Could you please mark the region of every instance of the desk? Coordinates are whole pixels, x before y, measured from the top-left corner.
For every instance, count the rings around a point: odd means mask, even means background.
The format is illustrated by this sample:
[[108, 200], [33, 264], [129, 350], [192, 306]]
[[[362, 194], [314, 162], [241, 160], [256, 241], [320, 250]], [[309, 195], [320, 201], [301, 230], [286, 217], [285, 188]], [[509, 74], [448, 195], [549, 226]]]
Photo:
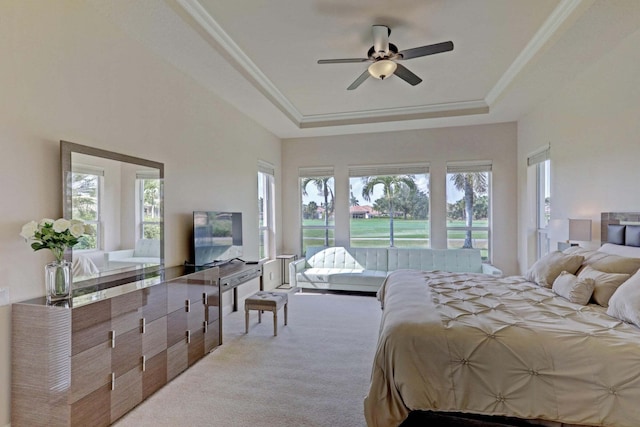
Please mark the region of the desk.
[[276, 259], [280, 260], [281, 264], [281, 284], [278, 288], [286, 289], [290, 289], [290, 286], [284, 286], [289, 285], [289, 281], [286, 276], [287, 269], [288, 265], [288, 260], [290, 262], [297, 259], [297, 255], [285, 254], [280, 255], [276, 255]]
[[264, 288], [262, 274], [262, 264], [250, 264], [240, 261], [235, 260], [219, 266], [220, 279], [220, 289], [223, 293], [233, 289], [232, 308], [234, 312], [238, 310], [237, 303], [238, 299], [237, 288], [241, 285], [255, 278], [259, 278], [260, 280], [259, 286], [262, 291]]

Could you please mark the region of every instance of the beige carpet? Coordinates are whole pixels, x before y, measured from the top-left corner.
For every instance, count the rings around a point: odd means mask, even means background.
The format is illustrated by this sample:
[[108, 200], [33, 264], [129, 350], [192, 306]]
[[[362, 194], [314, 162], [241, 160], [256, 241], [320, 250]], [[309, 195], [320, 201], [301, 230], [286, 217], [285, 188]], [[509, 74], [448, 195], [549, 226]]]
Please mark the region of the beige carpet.
[[375, 297], [365, 296], [289, 292], [289, 325], [283, 326], [283, 311], [279, 311], [279, 328], [277, 337], [273, 336], [272, 313], [265, 313], [261, 324], [257, 324], [257, 312], [251, 311], [249, 335], [244, 333], [244, 311], [239, 311], [224, 317], [224, 344], [179, 376], [116, 423], [116, 427], [141, 426], [180, 426], [299, 427], [304, 426], [361, 427], [366, 425], [363, 413], [363, 399], [367, 392], [381, 314], [380, 306]]

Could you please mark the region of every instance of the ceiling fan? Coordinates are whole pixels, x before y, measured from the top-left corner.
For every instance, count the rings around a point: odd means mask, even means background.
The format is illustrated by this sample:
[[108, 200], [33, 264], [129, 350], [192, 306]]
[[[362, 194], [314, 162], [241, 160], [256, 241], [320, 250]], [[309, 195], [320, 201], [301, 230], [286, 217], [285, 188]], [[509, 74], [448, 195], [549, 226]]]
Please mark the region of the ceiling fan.
[[420, 83], [422, 79], [395, 61], [405, 60], [449, 51], [453, 50], [453, 42], [450, 41], [418, 47], [399, 51], [395, 45], [389, 42], [390, 28], [384, 25], [373, 25], [372, 27], [374, 44], [367, 53], [367, 58], [324, 59], [318, 60], [318, 64], [352, 63], [369, 61], [373, 63], [346, 89], [351, 90], [355, 89], [361, 84], [370, 76], [382, 80], [394, 74], [414, 86]]

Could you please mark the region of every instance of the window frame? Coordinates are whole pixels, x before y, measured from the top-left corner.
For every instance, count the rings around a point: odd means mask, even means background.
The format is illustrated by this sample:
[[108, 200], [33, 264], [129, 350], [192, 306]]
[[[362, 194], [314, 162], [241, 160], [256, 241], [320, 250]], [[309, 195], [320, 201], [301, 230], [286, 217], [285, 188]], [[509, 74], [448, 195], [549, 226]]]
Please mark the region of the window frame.
[[[298, 177], [298, 194], [300, 198], [299, 206], [300, 224], [300, 243], [301, 253], [304, 255], [306, 251], [305, 238], [305, 231], [310, 231], [317, 230], [321, 231], [324, 236], [325, 246], [335, 246], [335, 203], [336, 197], [335, 190], [336, 182], [333, 167], [306, 167], [304, 168], [299, 168]], [[318, 225], [305, 225], [304, 200], [304, 193], [306, 190], [302, 184], [307, 179], [324, 179], [333, 180], [330, 191], [332, 196], [333, 210], [332, 220], [329, 219], [332, 217], [326, 217], [326, 224]], [[307, 245], [310, 246], [317, 246], [315, 245]]]
[[[536, 242], [536, 259], [539, 259], [551, 251], [550, 240], [548, 234], [548, 225], [551, 214], [551, 166], [550, 145], [547, 145], [527, 157], [527, 167], [535, 167], [535, 204]], [[546, 193], [547, 187], [549, 190], [549, 202], [547, 207], [546, 198]], [[546, 218], [546, 224], [542, 221]]]
[[[449, 202], [448, 201], [448, 186], [445, 191], [446, 203], [445, 207], [447, 214], [447, 218], [445, 228], [447, 248], [451, 248], [449, 241], [449, 231], [459, 231], [470, 232], [473, 240], [473, 236], [474, 232], [487, 232], [487, 256], [482, 258], [483, 263], [492, 263], [492, 192], [493, 184], [492, 161], [471, 161], [469, 162], [447, 162], [445, 179], [448, 184], [450, 178], [450, 174], [461, 173], [487, 173], [487, 186], [486, 193], [488, 205], [487, 208], [487, 226], [477, 226], [472, 223], [472, 227], [464, 226], [449, 226], [448, 211]], [[482, 250], [483, 248], [474, 248]]]
[[[396, 234], [394, 225], [394, 237], [391, 236], [391, 223], [385, 237], [380, 235], [380, 239], [386, 239], [387, 245], [374, 247], [426, 248], [430, 248], [432, 240], [431, 229], [431, 186], [430, 165], [426, 161], [421, 163], [401, 164], [365, 165], [349, 166], [348, 171], [350, 198], [354, 196], [352, 190], [354, 183], [351, 179], [360, 179], [364, 180], [368, 178], [395, 176], [408, 176], [425, 175], [427, 183], [426, 189], [420, 188], [415, 189], [419, 191], [424, 190], [425, 196], [428, 199], [425, 208], [426, 212], [426, 226], [424, 239], [417, 239], [413, 242], [397, 245]], [[353, 247], [360, 246], [357, 240], [353, 241], [353, 220], [356, 219], [351, 212], [351, 202], [348, 206], [349, 212], [349, 245]], [[394, 211], [394, 223], [399, 212]], [[370, 245], [365, 245], [365, 247], [373, 247]], [[373, 200], [369, 201], [373, 204]], [[391, 220], [389, 216], [389, 224]]]
[[[275, 171], [272, 165], [263, 161], [259, 161], [257, 178], [258, 180], [258, 255], [261, 260], [274, 259], [276, 251], [275, 244]], [[262, 203], [259, 201], [262, 197]]]

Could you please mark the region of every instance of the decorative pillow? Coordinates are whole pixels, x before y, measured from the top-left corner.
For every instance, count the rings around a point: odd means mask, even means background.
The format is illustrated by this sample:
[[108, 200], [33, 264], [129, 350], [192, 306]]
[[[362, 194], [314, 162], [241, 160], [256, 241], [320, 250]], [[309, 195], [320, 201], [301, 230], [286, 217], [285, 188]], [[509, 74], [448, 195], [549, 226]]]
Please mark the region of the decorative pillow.
[[617, 255], [607, 254], [603, 254], [600, 252], [596, 252], [597, 255], [594, 255], [586, 264], [597, 270], [609, 273], [619, 273], [631, 275], [635, 274], [640, 268], [640, 258], [630, 258]]
[[632, 275], [636, 273], [640, 268], [640, 258], [634, 258], [613, 254], [598, 250], [598, 251], [589, 250], [578, 247], [571, 247], [562, 252], [566, 254], [584, 255], [583, 267], [587, 265], [599, 271], [610, 273], [620, 273]]
[[608, 243], [620, 245], [625, 245], [625, 225], [616, 225], [608, 224], [607, 227], [607, 239]]
[[627, 225], [625, 228], [625, 245], [629, 246], [638, 247], [640, 246], [640, 226], [634, 225]]
[[607, 310], [608, 315], [633, 324], [640, 327], [640, 273], [637, 273], [620, 286], [609, 300], [609, 306]]
[[574, 303], [582, 305], [587, 305], [593, 293], [595, 286], [595, 280], [588, 278], [579, 279], [576, 275], [565, 272], [564, 270], [555, 280], [552, 287], [553, 292]]
[[559, 251], [555, 251], [547, 254], [534, 263], [532, 267], [526, 272], [525, 276], [526, 280], [532, 281], [542, 287], [551, 288], [555, 280], [560, 274], [563, 271], [574, 274], [582, 264], [584, 257], [580, 255], [569, 254], [565, 254]]
[[608, 273], [593, 269], [589, 266], [585, 266], [578, 275], [578, 279], [585, 279], [589, 278], [595, 280], [595, 288], [593, 292], [593, 300], [598, 304], [604, 307], [608, 307], [609, 300], [620, 285], [627, 280], [631, 276], [628, 274]]
[[599, 247], [597, 251], [631, 258], [640, 258], [640, 247], [626, 246], [617, 245], [610, 243], [605, 243]]
[[590, 254], [596, 251], [588, 250], [579, 246], [571, 246], [563, 250], [563, 253], [568, 254], [576, 254], [585, 256], [585, 254]]

